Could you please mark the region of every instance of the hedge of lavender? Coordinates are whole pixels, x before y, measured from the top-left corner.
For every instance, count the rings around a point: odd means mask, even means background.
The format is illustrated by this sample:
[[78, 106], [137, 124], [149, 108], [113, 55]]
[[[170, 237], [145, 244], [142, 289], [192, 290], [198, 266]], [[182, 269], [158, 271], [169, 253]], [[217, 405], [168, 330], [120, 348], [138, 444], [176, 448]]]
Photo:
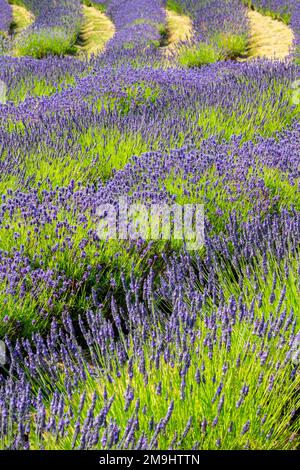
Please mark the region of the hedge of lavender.
[[246, 55], [249, 32], [249, 24], [246, 6], [239, 0], [221, 0], [223, 1], [207, 0], [198, 1], [190, 0], [166, 0], [165, 4], [170, 10], [174, 10], [178, 13], [183, 13], [188, 16], [193, 20], [193, 34], [191, 38], [183, 43], [179, 49], [179, 62], [184, 66], [193, 67], [216, 62], [222, 60], [234, 59], [238, 57], [242, 57]]
[[[263, 63], [220, 64], [204, 69], [200, 75], [197, 70], [161, 69], [123, 67], [116, 70], [107, 67], [79, 81], [76, 86], [50, 96], [38, 99], [28, 99], [16, 108], [11, 102], [0, 110], [2, 147], [5, 156], [13, 144], [14, 157], [1, 161], [2, 176], [13, 173], [16, 183], [24, 178], [36, 179], [38, 174], [35, 165], [39, 165], [39, 152], [43, 153], [50, 162], [58, 157], [65, 170], [60, 174], [59, 182], [63, 182], [76, 166], [79, 155], [85, 158], [86, 146], [90, 149], [90, 164], [86, 169], [86, 178], [90, 178], [93, 165], [102, 161], [98, 177], [108, 178], [113, 168], [120, 169], [132, 155], [132, 144], [136, 154], [143, 153], [149, 147], [156, 150], [180, 146], [186, 141], [194, 145], [200, 145], [203, 138], [215, 134], [219, 140], [239, 134], [241, 139], [255, 138], [257, 132], [265, 136], [272, 135], [275, 126], [277, 130], [291, 123], [298, 114], [298, 108], [291, 106], [291, 84], [297, 77], [297, 68], [292, 65]], [[68, 133], [68, 146], [63, 139], [51, 139], [52, 132], [63, 136]], [[120, 133], [128, 136], [125, 148], [119, 140]], [[256, 109], [256, 114], [249, 118], [249, 109]], [[78, 130], [83, 137], [78, 141]], [[28, 158], [33, 163], [27, 167]]]
[[10, 6], [7, 2], [6, 0], [1, 0], [0, 3], [0, 32], [8, 32], [12, 19], [11, 7]]
[[[245, 6], [238, 0], [203, 0], [199, 1], [191, 0], [180, 0], [173, 2], [179, 5], [183, 12], [192, 17], [194, 27], [198, 35], [198, 41], [203, 41], [210, 40], [211, 36], [219, 32], [235, 34], [248, 35], [248, 23]], [[169, 4], [172, 5], [172, 0]]]
[[[300, 223], [300, 142], [299, 107], [292, 84], [299, 78], [299, 67], [290, 61], [223, 62], [199, 68], [163, 67], [161, 50], [157, 46], [165, 21], [164, 2], [138, 0], [110, 1], [107, 9], [118, 29], [103, 55], [85, 63], [72, 58], [1, 58], [0, 80], [6, 82], [9, 101], [0, 105], [0, 302], [1, 306], [0, 337], [6, 344], [5, 364], [0, 368], [0, 449], [298, 449], [300, 445], [299, 383], [300, 339], [299, 321]], [[121, 195], [131, 203], [156, 204], [205, 204], [205, 246], [188, 252], [184, 242], [156, 241], [141, 236], [136, 240], [101, 240], [97, 232], [100, 204], [116, 206]], [[217, 28], [229, 15], [222, 2], [217, 10], [202, 9], [203, 15], [215, 11], [208, 21]], [[199, 2], [185, 2], [192, 15]]]
[[158, 49], [162, 38], [162, 32], [165, 28], [166, 16], [163, 7], [163, 0], [154, 0], [150, 1], [142, 0], [137, 1], [133, 0], [111, 0], [108, 4], [107, 9], [107, 13], [111, 18], [116, 27], [117, 31], [115, 35], [109, 42], [106, 49], [106, 53], [102, 59], [102, 63], [116, 64], [140, 63], [144, 55], [144, 61], [145, 65], [160, 60], [160, 53]]
[[7, 50], [8, 44], [7, 34], [9, 30], [11, 24], [12, 18], [12, 14], [10, 5], [5, 1], [7, 0], [1, 0], [0, 3], [0, 57]]
[[70, 51], [79, 33], [81, 21], [81, 7], [80, 0], [63, 0], [58, 3], [54, 0], [24, 0], [24, 4], [35, 16], [35, 23], [23, 33], [17, 42], [17, 47], [19, 55], [28, 55], [40, 58], [49, 54], [60, 55], [64, 54]]

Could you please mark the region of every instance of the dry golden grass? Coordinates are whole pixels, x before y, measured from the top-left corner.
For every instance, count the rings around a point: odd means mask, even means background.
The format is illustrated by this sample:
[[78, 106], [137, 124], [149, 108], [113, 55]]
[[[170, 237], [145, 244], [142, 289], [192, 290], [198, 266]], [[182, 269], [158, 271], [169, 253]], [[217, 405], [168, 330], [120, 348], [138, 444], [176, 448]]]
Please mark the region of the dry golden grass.
[[292, 48], [294, 37], [292, 29], [281, 21], [275, 20], [268, 16], [263, 15], [258, 12], [250, 10], [248, 14], [251, 28], [251, 37], [249, 47], [249, 57], [265, 57], [271, 59], [283, 59], [288, 56]]
[[173, 11], [166, 10], [167, 22], [167, 44], [165, 48], [165, 54], [168, 60], [173, 60], [173, 53], [177, 54], [177, 46], [183, 41], [187, 41], [192, 38], [193, 30], [192, 20], [188, 16], [184, 15], [180, 15]]
[[115, 28], [112, 22], [106, 15], [96, 8], [83, 5], [84, 23], [80, 34], [79, 45], [76, 47], [79, 55], [83, 53], [87, 54], [89, 56], [98, 54], [103, 50], [107, 42], [111, 39], [115, 32]]
[[17, 5], [13, 4], [11, 5], [12, 9], [14, 29], [14, 33], [18, 33], [30, 26], [34, 21], [34, 15], [24, 7]]
[[190, 40], [192, 36], [193, 32], [193, 28], [192, 21], [189, 17], [185, 15], [181, 15], [175, 12], [170, 10], [166, 10], [167, 24], [167, 36], [166, 40], [167, 44], [165, 48], [165, 54], [168, 60], [173, 60], [173, 55], [177, 53], [177, 47], [181, 42]]
[[167, 23], [168, 41], [169, 45], [175, 45], [183, 41], [189, 40], [191, 38], [193, 30], [192, 21], [188, 16], [184, 15], [180, 15], [170, 10], [166, 10], [167, 19]]

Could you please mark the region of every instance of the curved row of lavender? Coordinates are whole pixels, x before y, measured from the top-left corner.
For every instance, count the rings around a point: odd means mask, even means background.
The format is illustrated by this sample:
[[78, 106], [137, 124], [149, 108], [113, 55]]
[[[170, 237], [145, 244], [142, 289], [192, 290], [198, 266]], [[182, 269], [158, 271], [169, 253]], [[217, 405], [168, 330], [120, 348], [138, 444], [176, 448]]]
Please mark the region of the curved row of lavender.
[[137, 60], [142, 61], [146, 64], [160, 60], [160, 51], [158, 50], [161, 40], [161, 32], [165, 26], [166, 18], [163, 0], [153, 0], [149, 1], [145, 0], [111, 0], [108, 4], [107, 13], [111, 18], [116, 28], [116, 33], [107, 45], [105, 55], [100, 58], [102, 64], [112, 64], [133, 62]]
[[[192, 144], [199, 143], [204, 137], [212, 134], [227, 138], [232, 135], [225, 132], [227, 127], [236, 126], [236, 132], [243, 138], [255, 138], [256, 134], [268, 135], [268, 115], [272, 111], [274, 121], [279, 129], [290, 123], [293, 116], [290, 87], [292, 82], [298, 77], [298, 68], [290, 64], [263, 61], [240, 64], [232, 62], [216, 64], [202, 69], [200, 74], [198, 70], [150, 68], [135, 69], [129, 66], [124, 66], [115, 70], [109, 67], [104, 67], [97, 72], [78, 81], [77, 85], [44, 98], [29, 98], [17, 107], [12, 103], [1, 106], [0, 110], [2, 151], [4, 155], [13, 148], [14, 156], [1, 160], [1, 171], [3, 176], [18, 169], [22, 177], [24, 169], [24, 164], [34, 151], [37, 144], [54, 159], [58, 154], [62, 162], [68, 156], [78, 155], [78, 129], [82, 133], [88, 133], [92, 128], [102, 136], [105, 128], [111, 129], [118, 128], [119, 132], [126, 134], [141, 134], [143, 141], [161, 148], [177, 147], [182, 141], [182, 135], [188, 136], [187, 141]], [[206, 109], [215, 109], [220, 119], [209, 129], [209, 117], [206, 113]], [[49, 130], [59, 136], [68, 133], [68, 145], [66, 148], [64, 139], [49, 140]], [[251, 117], [246, 113], [249, 107], [259, 110], [261, 114]], [[190, 119], [181, 113], [182, 108], [190, 112]], [[109, 98], [113, 103], [110, 108], [104, 104]], [[251, 132], [251, 119], [253, 119], [253, 132]], [[86, 152], [83, 145], [81, 152]], [[25, 184], [21, 178], [20, 185]], [[27, 130], [24, 136], [24, 126]], [[107, 167], [111, 166], [108, 160]]]
[[[41, 58], [54, 51], [56, 55], [62, 55], [68, 52], [75, 42], [79, 33], [82, 19], [81, 12], [81, 4], [80, 0], [63, 0], [59, 2], [55, 0], [24, 0], [24, 4], [35, 16], [35, 20], [33, 24], [23, 32], [18, 40], [20, 55], [31, 55], [37, 58]], [[54, 43], [57, 43], [57, 50], [54, 50]], [[50, 46], [52, 41], [52, 50]]]
[[193, 21], [193, 25], [197, 35], [196, 40], [200, 42], [205, 41], [209, 41], [214, 34], [221, 33], [225, 34], [229, 33], [237, 35], [243, 35], [248, 36], [249, 29], [249, 25], [246, 12], [248, 12], [244, 4], [239, 0], [232, 0], [228, 1], [224, 0], [206, 0], [202, 1], [186, 0], [179, 0], [178, 3], [183, 12], [192, 17]]
[[62, 0], [58, 2], [55, 0], [23, 0], [26, 6], [35, 16], [35, 21], [32, 27], [35, 29], [44, 28], [49, 28], [59, 26], [73, 33], [77, 30], [80, 17], [80, 0]]
[[[165, 22], [165, 16], [162, 6], [166, 3], [157, 0], [150, 2], [125, 0], [121, 3], [109, 2], [108, 11], [118, 30], [115, 36], [109, 43], [106, 52], [101, 56], [85, 64], [78, 60], [68, 57], [60, 59], [47, 58], [46, 60], [37, 60], [26, 57], [14, 58], [0, 56], [0, 79], [7, 83], [13, 100], [19, 100], [18, 91], [21, 86], [27, 91], [24, 95], [31, 94], [31, 90], [35, 88], [35, 84], [43, 80], [52, 91], [58, 84], [61, 89], [67, 83], [74, 83], [80, 75], [87, 75], [93, 70], [108, 64], [113, 65], [125, 63], [131, 63], [136, 66], [151, 64], [156, 65], [160, 63], [162, 58], [161, 51], [157, 46], [160, 38], [160, 29]], [[198, 26], [198, 39], [204, 38], [208, 39], [207, 32], [223, 29], [223, 31], [234, 31], [234, 27], [229, 25], [238, 24], [234, 32], [247, 33], [247, 24], [244, 6], [240, 3], [236, 5], [233, 0], [224, 4], [210, 2], [208, 6], [199, 8], [199, 2], [182, 0], [181, 5], [190, 11], [191, 15], [198, 18], [195, 22]], [[70, 80], [63, 80], [67, 76]], [[22, 92], [20, 99], [24, 99]], [[233, 10], [236, 15], [231, 15]], [[199, 33], [199, 27], [203, 31]], [[294, 16], [296, 22], [297, 15]]]
[[0, 33], [3, 32], [8, 32], [12, 19], [12, 13], [11, 8], [7, 1], [5, 0], [0, 0]]

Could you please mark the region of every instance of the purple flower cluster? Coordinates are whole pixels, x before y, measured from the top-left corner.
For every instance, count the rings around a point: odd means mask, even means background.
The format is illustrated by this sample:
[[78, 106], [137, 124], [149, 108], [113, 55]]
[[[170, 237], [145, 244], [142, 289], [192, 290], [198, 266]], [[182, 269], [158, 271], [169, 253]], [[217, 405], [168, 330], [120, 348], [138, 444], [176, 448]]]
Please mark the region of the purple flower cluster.
[[194, 29], [196, 33], [195, 41], [209, 41], [213, 35], [218, 33], [243, 35], [247, 36], [249, 31], [249, 26], [246, 12], [247, 12], [246, 8], [240, 0], [209, 0], [205, 1], [189, 0], [179, 0], [179, 4], [184, 12], [192, 17]]
[[161, 40], [161, 32], [165, 25], [166, 18], [162, 0], [121, 0], [111, 0], [108, 5], [107, 12], [116, 26], [117, 31], [115, 35], [109, 42], [107, 46], [107, 51], [101, 59], [101, 63], [126, 63], [138, 61], [149, 65], [150, 62], [159, 61], [160, 55], [158, 50]]
[[0, 0], [0, 35], [2, 31], [3, 32], [7, 32], [9, 29], [12, 19], [12, 15], [11, 8], [7, 1], [5, 0]]
[[35, 14], [35, 20], [33, 24], [21, 33], [17, 39], [17, 43], [22, 55], [30, 55], [37, 58], [41, 58], [51, 54], [60, 55], [68, 53], [75, 42], [79, 33], [82, 19], [81, 10], [81, 4], [80, 0], [63, 0], [59, 2], [55, 0], [27, 0], [23, 3]]
[[80, 7], [80, 0], [62, 0], [58, 2], [55, 0], [24, 0], [24, 3], [35, 16], [35, 21], [32, 27], [34, 30], [37, 29], [59, 27], [65, 30], [67, 34], [72, 35], [77, 34], [81, 18]]

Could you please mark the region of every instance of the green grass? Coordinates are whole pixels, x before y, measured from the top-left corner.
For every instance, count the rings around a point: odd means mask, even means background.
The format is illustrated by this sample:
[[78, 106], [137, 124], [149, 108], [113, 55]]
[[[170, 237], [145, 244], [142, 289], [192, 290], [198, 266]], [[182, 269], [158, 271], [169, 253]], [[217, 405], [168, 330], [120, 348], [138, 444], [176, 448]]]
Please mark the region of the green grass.
[[184, 46], [180, 48], [179, 57], [179, 62], [182, 66], [191, 68], [194, 67], [201, 67], [201, 66], [217, 62], [221, 59], [221, 53], [212, 45], [203, 42], [193, 46]]
[[64, 29], [57, 27], [49, 29], [41, 29], [38, 31], [32, 31], [28, 34], [19, 36], [18, 40], [16, 41], [15, 52], [16, 56], [30, 56], [39, 59], [52, 55], [58, 55], [58, 56], [75, 53], [74, 43], [76, 38], [70, 41], [70, 37], [65, 33]]
[[95, 2], [91, 0], [82, 0], [81, 3], [88, 7], [93, 7], [104, 13], [106, 12], [107, 7], [105, 3]]
[[169, 10], [173, 11], [178, 14], [186, 14], [186, 13], [183, 8], [180, 2], [181, 1], [173, 0], [167, 0], [166, 4], [166, 8]]
[[211, 36], [209, 43], [201, 42], [195, 45], [190, 45], [182, 46], [179, 51], [179, 57], [178, 59], [180, 64], [185, 67], [201, 67], [201, 66], [217, 62], [222, 60], [235, 59], [243, 56], [246, 54], [247, 46], [247, 36], [242, 35], [218, 33]]
[[214, 35], [211, 40], [213, 44], [215, 44], [216, 48], [221, 51], [220, 56], [229, 59], [235, 59], [242, 56], [246, 54], [248, 39], [245, 35], [219, 33]]

